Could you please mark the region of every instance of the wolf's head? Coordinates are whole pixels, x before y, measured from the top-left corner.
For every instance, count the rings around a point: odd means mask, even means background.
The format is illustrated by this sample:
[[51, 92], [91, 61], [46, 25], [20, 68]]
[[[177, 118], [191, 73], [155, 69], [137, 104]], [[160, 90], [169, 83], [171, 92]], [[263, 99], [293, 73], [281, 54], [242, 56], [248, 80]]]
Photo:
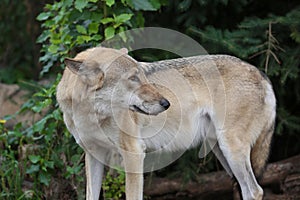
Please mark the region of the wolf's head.
[[127, 50], [122, 49], [118, 50], [98, 47], [84, 52], [75, 57], [75, 59], [66, 58], [65, 61], [66, 66], [75, 74], [77, 75], [82, 83], [86, 85], [84, 93], [85, 92], [88, 98], [94, 98], [97, 104], [106, 103], [110, 103], [112, 106], [123, 109], [129, 109], [136, 112], [151, 115], [156, 115], [168, 109], [170, 105], [169, 101], [162, 96], [154, 85], [148, 82], [143, 71], [139, 66], [139, 63], [127, 54]]

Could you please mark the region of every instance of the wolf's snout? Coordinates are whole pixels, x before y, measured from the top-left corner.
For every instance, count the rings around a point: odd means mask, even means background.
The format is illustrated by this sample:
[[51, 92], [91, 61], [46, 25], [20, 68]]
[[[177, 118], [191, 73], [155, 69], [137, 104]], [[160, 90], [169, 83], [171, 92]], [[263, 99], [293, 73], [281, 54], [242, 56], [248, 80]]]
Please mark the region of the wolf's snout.
[[159, 100], [161, 101], [159, 102], [162, 107], [164, 107], [165, 111], [166, 110], [169, 108], [170, 104], [168, 100], [163, 98], [164, 99]]

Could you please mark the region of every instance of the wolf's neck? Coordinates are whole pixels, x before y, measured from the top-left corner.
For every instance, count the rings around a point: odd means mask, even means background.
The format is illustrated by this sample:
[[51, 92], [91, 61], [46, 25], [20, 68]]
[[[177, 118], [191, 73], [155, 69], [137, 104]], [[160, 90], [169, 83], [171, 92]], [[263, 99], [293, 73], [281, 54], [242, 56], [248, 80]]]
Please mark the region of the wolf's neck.
[[146, 75], [149, 75], [159, 71], [166, 70], [174, 68], [176, 69], [181, 68], [183, 68], [189, 65], [191, 65], [195, 63], [207, 60], [213, 58], [209, 58], [212, 57], [208, 55], [204, 55], [202, 56], [197, 56], [184, 58], [180, 58], [168, 60], [159, 61], [157, 62], [147, 63], [141, 62], [141, 66], [144, 71]]

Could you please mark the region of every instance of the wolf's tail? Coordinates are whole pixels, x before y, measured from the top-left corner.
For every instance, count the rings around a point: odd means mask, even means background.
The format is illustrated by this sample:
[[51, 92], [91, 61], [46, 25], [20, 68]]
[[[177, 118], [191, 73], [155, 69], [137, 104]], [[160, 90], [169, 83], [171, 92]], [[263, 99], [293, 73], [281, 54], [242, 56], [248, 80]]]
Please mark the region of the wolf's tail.
[[272, 137], [274, 130], [275, 124], [276, 106], [276, 102], [274, 93], [272, 89], [272, 87], [269, 81], [268, 82], [265, 86], [266, 86], [266, 90], [265, 103], [268, 108], [267, 108], [269, 115], [270, 113], [270, 118], [263, 129], [253, 146], [251, 152], [251, 160], [252, 168], [254, 172], [255, 175], [258, 179], [261, 178], [263, 172], [265, 168], [266, 163], [268, 159], [270, 150]]
[[259, 179], [262, 175], [264, 171], [269, 155], [272, 137], [274, 130], [274, 121], [271, 126], [264, 129], [256, 141], [251, 151], [251, 160], [252, 168], [256, 177]]

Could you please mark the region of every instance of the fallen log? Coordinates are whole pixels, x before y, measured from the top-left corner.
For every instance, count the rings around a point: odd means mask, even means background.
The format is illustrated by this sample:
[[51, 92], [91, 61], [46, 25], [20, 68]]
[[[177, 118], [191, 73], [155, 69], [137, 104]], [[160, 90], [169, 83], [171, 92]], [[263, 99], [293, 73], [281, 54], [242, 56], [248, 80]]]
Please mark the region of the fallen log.
[[[162, 178], [153, 178], [146, 180], [145, 187], [145, 194], [154, 198], [158, 197], [167, 196], [169, 197], [165, 199], [171, 199], [179, 196], [183, 194], [190, 197], [205, 197], [218, 194], [232, 193], [233, 186], [233, 182], [230, 176], [224, 171], [219, 171], [206, 174], [202, 174], [196, 177], [196, 181], [192, 181], [185, 183], [182, 179], [178, 178], [174, 179]], [[300, 191], [300, 154], [289, 159], [273, 163], [267, 165], [266, 170], [260, 182], [263, 187], [267, 187], [271, 185], [278, 184], [282, 192], [291, 190], [289, 186], [293, 187], [292, 191]], [[296, 195], [291, 194], [289, 196], [287, 193], [286, 197], [289, 198]], [[276, 195], [269, 192], [269, 196], [273, 195], [274, 199]], [[284, 195], [278, 195], [277, 194], [278, 198], [283, 198]], [[298, 198], [300, 195], [298, 192]]]

